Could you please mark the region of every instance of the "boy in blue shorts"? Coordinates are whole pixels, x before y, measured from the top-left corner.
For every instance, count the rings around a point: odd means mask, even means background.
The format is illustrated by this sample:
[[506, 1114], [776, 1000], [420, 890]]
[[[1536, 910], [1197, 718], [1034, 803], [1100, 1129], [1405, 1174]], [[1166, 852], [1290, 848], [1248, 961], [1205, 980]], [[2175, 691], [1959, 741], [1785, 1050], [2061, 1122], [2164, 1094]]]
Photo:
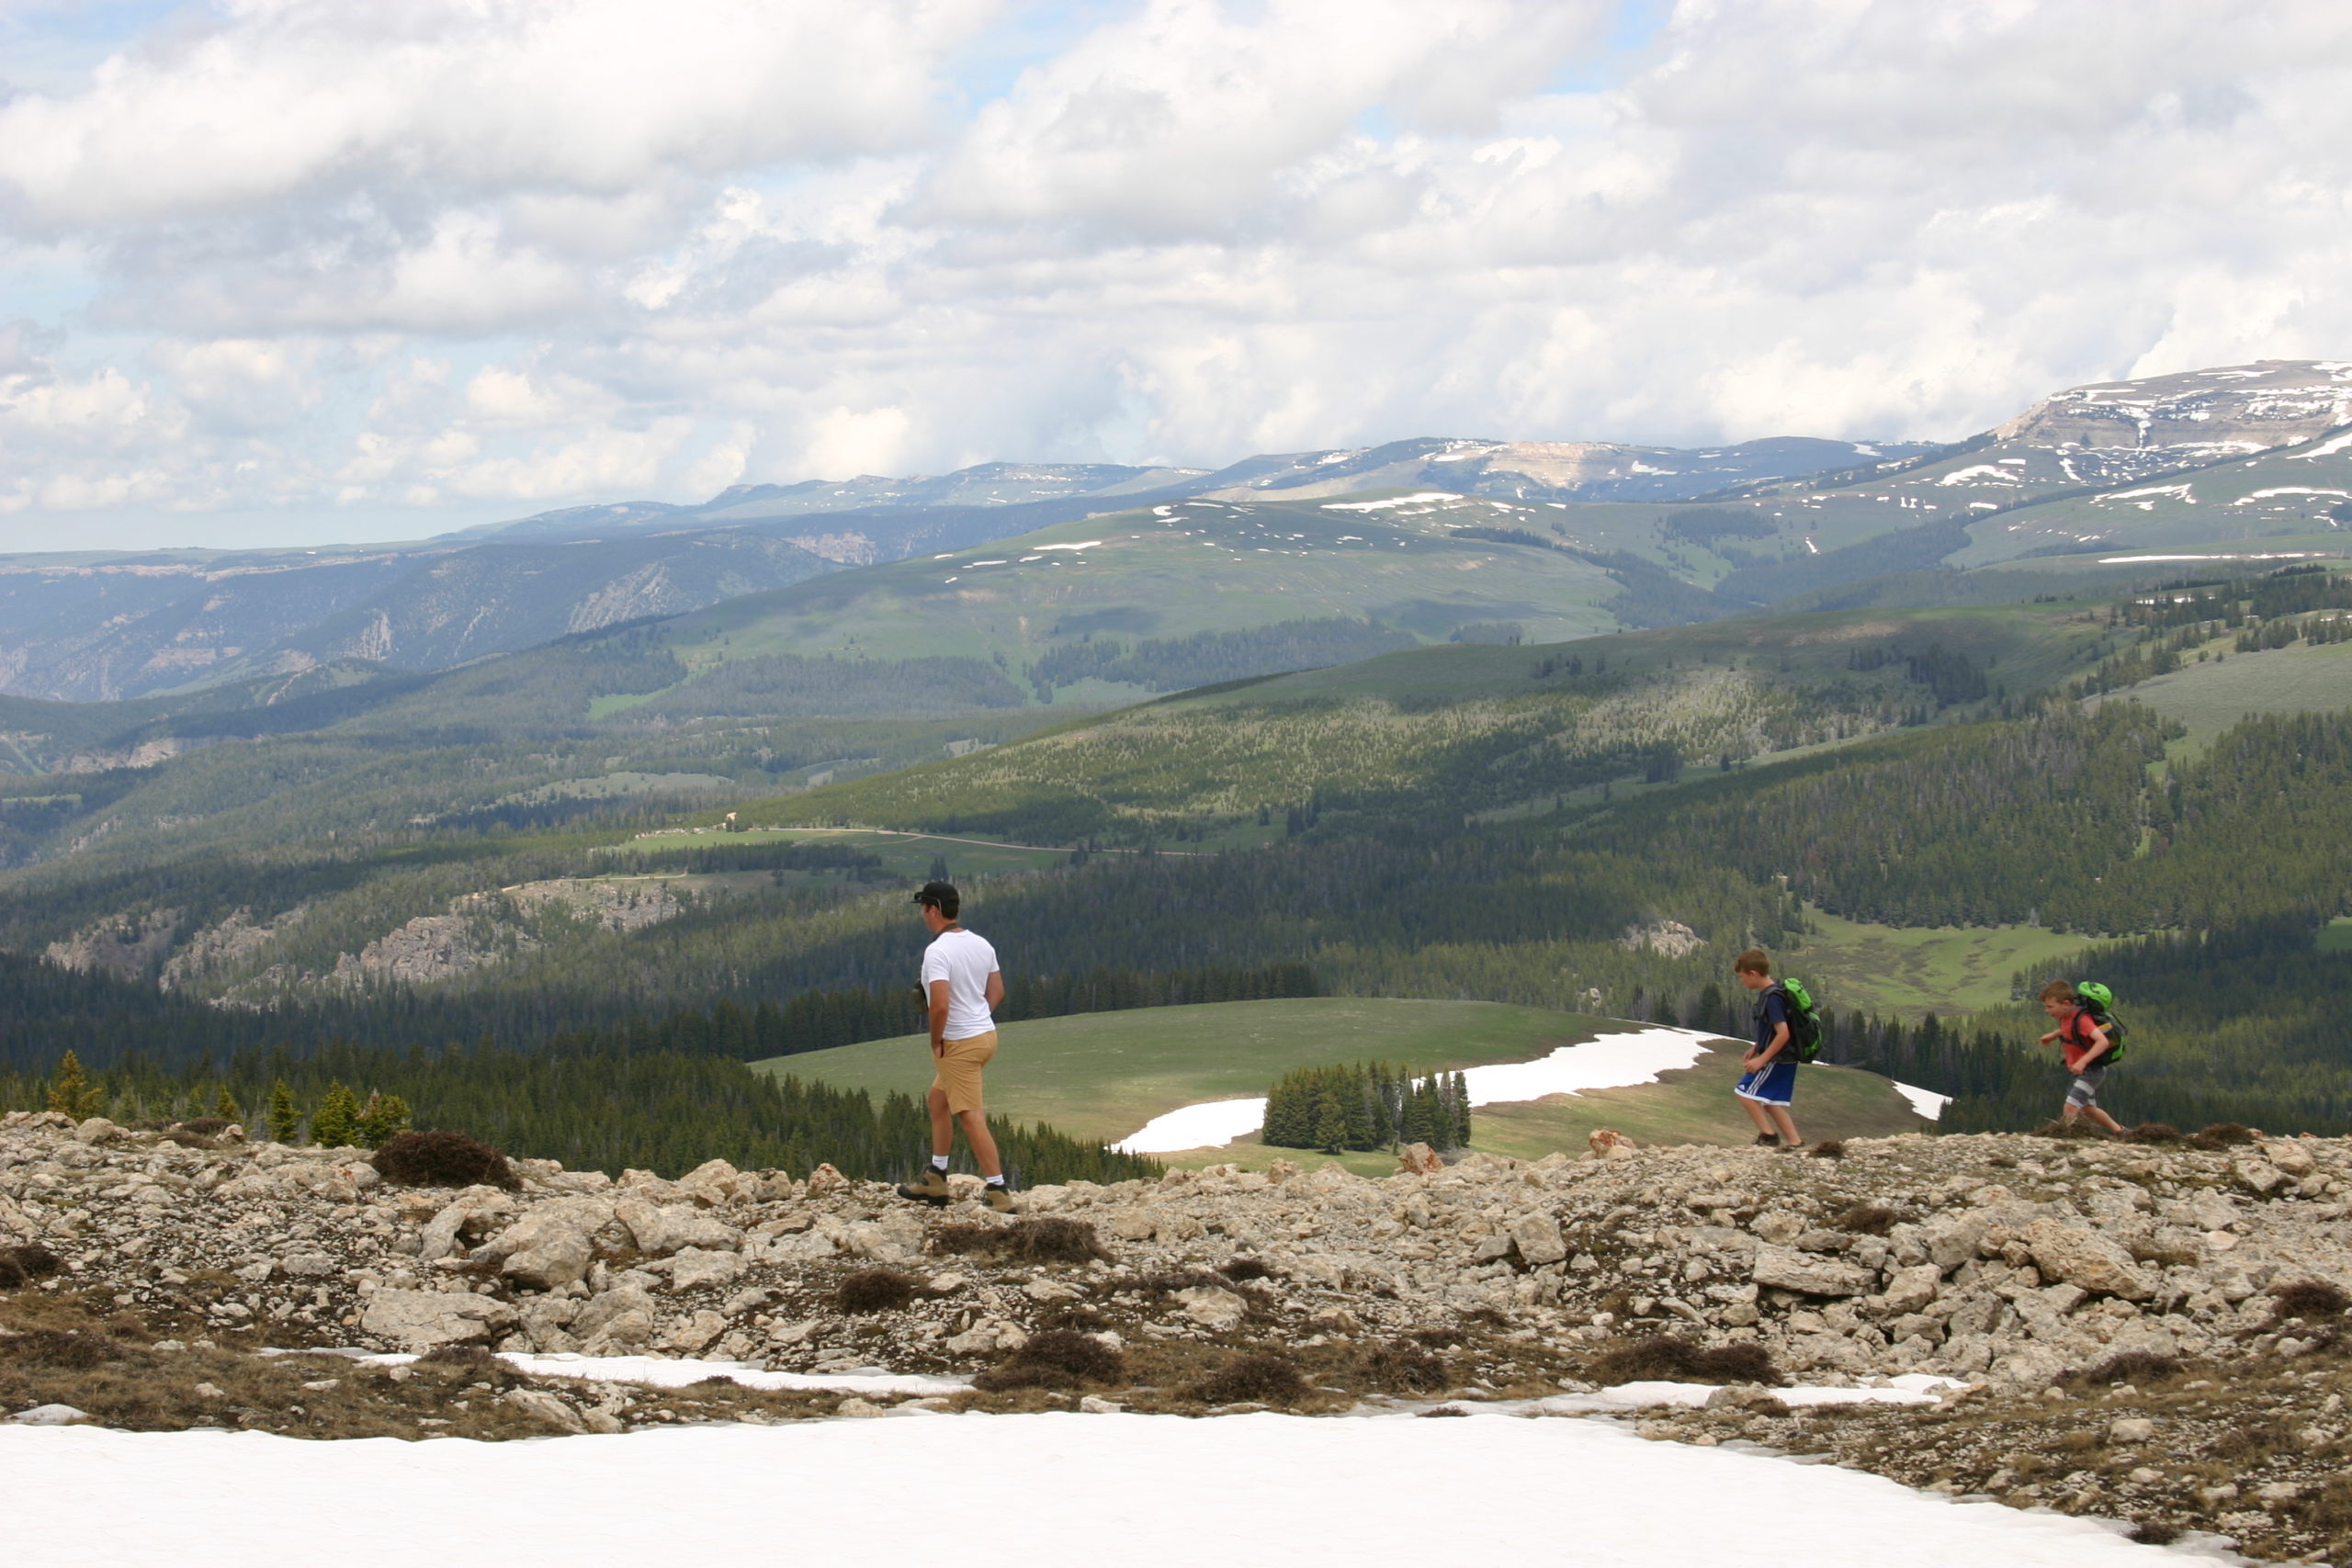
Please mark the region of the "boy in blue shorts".
[[1792, 1035], [1789, 998], [1771, 979], [1770, 958], [1761, 949], [1748, 949], [1735, 959], [1735, 977], [1757, 998], [1754, 1009], [1755, 1043], [1743, 1058], [1744, 1075], [1734, 1091], [1758, 1129], [1757, 1145], [1797, 1149], [1804, 1146], [1790, 1113], [1798, 1064], [1788, 1049]]

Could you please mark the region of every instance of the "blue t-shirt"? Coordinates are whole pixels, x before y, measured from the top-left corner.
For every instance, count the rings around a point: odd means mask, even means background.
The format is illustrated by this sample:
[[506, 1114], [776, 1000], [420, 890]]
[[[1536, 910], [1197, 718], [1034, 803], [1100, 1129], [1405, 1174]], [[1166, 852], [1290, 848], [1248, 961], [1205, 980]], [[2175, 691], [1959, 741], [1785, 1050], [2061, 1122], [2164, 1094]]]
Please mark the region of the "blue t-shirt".
[[[1770, 1046], [1780, 1026], [1790, 1022], [1788, 999], [1777, 985], [1762, 992], [1755, 1007], [1756, 1049], [1760, 1051]], [[1775, 1065], [1787, 1058], [1777, 1055], [1774, 1059]]]

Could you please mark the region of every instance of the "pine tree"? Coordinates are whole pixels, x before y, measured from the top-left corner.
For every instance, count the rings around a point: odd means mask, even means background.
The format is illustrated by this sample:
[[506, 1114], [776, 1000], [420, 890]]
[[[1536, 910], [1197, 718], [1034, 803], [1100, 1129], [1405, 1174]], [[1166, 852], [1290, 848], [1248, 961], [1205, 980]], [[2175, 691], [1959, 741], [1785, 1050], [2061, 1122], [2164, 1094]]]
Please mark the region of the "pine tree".
[[1465, 1076], [1457, 1072], [1453, 1078], [1453, 1090], [1454, 1133], [1453, 1146], [1457, 1148], [1468, 1148], [1471, 1143], [1471, 1112]]
[[311, 1120], [311, 1138], [315, 1144], [331, 1148], [350, 1145], [357, 1140], [360, 1107], [352, 1090], [341, 1082], [332, 1082], [312, 1112]]
[[232, 1122], [240, 1122], [243, 1119], [242, 1110], [225, 1084], [219, 1088], [210, 1114]]
[[270, 1096], [267, 1117], [272, 1140], [281, 1144], [291, 1143], [300, 1127], [301, 1119], [300, 1109], [292, 1090], [284, 1078], [276, 1081]]
[[1327, 1087], [1317, 1103], [1315, 1122], [1315, 1145], [1324, 1153], [1335, 1155], [1342, 1152], [1347, 1141], [1347, 1114], [1337, 1089]]
[[78, 1122], [99, 1114], [107, 1100], [103, 1088], [90, 1082], [74, 1052], [69, 1049], [62, 1057], [48, 1089], [47, 1109], [62, 1112]]
[[362, 1146], [378, 1147], [408, 1126], [413, 1113], [407, 1102], [399, 1095], [386, 1095], [373, 1089], [356, 1119], [356, 1138]]

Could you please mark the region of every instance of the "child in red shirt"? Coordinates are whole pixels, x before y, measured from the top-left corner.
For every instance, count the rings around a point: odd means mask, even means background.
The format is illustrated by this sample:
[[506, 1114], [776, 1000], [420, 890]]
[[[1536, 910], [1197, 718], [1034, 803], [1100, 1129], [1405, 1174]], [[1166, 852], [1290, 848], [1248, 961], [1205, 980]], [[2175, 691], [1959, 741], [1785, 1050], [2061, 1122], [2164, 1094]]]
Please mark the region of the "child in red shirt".
[[2125, 1129], [2096, 1103], [2098, 1091], [2108, 1069], [2107, 1056], [2114, 1043], [2084, 1006], [2073, 983], [2053, 980], [2043, 987], [2041, 998], [2046, 1013], [2059, 1027], [2039, 1038], [2041, 1044], [2060, 1044], [2065, 1069], [2074, 1076], [2061, 1116], [2069, 1124], [2085, 1111], [2110, 1135], [2122, 1136]]

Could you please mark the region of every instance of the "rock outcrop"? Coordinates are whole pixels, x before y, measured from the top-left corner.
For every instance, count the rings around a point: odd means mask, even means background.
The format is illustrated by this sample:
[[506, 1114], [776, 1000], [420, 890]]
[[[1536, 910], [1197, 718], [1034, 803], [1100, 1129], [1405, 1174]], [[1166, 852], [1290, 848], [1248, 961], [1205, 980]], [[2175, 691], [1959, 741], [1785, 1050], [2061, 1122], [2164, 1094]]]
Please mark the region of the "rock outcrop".
[[[1366, 1334], [1411, 1334], [1482, 1312], [1556, 1350], [1666, 1330], [1764, 1348], [1782, 1368], [1819, 1379], [1924, 1371], [2027, 1391], [2123, 1350], [2203, 1357], [2276, 1352], [2297, 1337], [2273, 1325], [2272, 1292], [2301, 1280], [2352, 1279], [2346, 1143], [2302, 1139], [2223, 1153], [1984, 1135], [1854, 1140], [1841, 1161], [1701, 1147], [1637, 1150], [1617, 1139], [1532, 1163], [1484, 1156], [1369, 1181], [1338, 1168], [1176, 1170], [1159, 1182], [1043, 1187], [1023, 1197], [1027, 1213], [1088, 1221], [1114, 1258], [1055, 1273], [959, 1259], [892, 1321], [887, 1347], [831, 1308], [835, 1282], [855, 1268], [939, 1269], [929, 1240], [944, 1217], [824, 1167], [803, 1179], [711, 1162], [674, 1181], [521, 1161], [522, 1189], [413, 1190], [384, 1184], [360, 1152], [242, 1145], [198, 1148], [106, 1124], [16, 1113], [0, 1129], [0, 1244], [40, 1243], [64, 1259], [70, 1283], [111, 1289], [126, 1303], [184, 1302], [213, 1329], [279, 1341], [417, 1349], [463, 1342], [545, 1350], [669, 1346], [801, 1371], [882, 1359], [903, 1371], [970, 1370], [1074, 1301], [1135, 1314], [1155, 1336], [1317, 1338], [1339, 1313]], [[1219, 1267], [1239, 1258], [1264, 1271], [1252, 1284], [1143, 1292], [1122, 1280]]]

